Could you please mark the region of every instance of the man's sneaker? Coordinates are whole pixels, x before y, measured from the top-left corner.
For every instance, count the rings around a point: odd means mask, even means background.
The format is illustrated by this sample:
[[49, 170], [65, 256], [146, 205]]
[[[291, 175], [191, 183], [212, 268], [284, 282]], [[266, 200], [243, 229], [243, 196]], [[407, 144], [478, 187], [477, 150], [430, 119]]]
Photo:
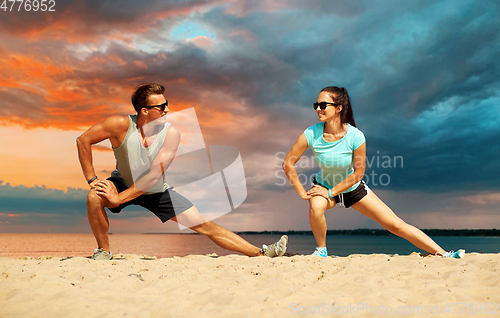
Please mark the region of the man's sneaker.
[[262, 252], [264, 256], [272, 257], [283, 256], [285, 253], [287, 248], [288, 238], [285, 234], [280, 239], [280, 240], [276, 242], [269, 246], [263, 245]]
[[456, 252], [452, 251], [447, 252], [441, 256], [445, 257], [458, 258], [456, 259], [464, 258], [465, 254], [465, 250], [463, 249], [461, 249], [457, 251]]
[[325, 259], [328, 255], [327, 252], [327, 248], [325, 247], [316, 247], [316, 248], [313, 254], [312, 255], [323, 257], [325, 257]]
[[93, 253], [92, 259], [97, 260], [111, 260], [113, 257], [112, 253], [99, 248], [94, 250], [94, 255]]

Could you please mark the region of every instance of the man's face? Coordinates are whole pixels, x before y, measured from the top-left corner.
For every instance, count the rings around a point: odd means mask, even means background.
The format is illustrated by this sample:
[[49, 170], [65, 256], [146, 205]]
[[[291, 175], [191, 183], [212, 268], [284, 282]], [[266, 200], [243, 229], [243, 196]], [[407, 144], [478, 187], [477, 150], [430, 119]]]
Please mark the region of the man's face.
[[[158, 94], [160, 95], [150, 95], [147, 100], [145, 105], [152, 108], [146, 108], [148, 113], [147, 118], [148, 116], [148, 122], [154, 121], [158, 120], [158, 123], [164, 124], [166, 118], [161, 118], [164, 117], [169, 111], [168, 105], [164, 107], [166, 108], [162, 111], [160, 106], [164, 105], [166, 102], [166, 100], [162, 94]], [[157, 107], [150, 107], [152, 106], [159, 106]]]

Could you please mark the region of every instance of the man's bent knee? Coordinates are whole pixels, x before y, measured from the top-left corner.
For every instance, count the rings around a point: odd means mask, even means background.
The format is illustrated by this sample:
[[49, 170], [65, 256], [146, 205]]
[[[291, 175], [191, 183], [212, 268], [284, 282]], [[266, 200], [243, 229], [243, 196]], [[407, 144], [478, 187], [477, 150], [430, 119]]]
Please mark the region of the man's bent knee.
[[94, 189], [90, 189], [90, 190], [87, 196], [87, 206], [89, 207], [93, 206], [106, 207], [111, 208], [118, 207], [118, 205], [113, 206], [107, 199], [97, 194], [97, 193]]
[[101, 201], [101, 197], [98, 196], [95, 190], [95, 189], [91, 188], [87, 196], [87, 204], [101, 204], [102, 200]]

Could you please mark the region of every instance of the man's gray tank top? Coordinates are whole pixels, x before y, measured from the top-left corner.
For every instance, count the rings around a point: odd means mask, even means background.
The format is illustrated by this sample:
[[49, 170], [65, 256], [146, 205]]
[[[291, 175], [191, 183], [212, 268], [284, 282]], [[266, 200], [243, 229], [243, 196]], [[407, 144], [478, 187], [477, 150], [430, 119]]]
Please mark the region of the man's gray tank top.
[[[116, 161], [116, 170], [112, 172], [111, 176], [119, 178], [124, 182], [127, 188], [131, 187], [134, 183], [149, 172], [152, 163], [162, 146], [165, 140], [166, 133], [170, 123], [165, 124], [160, 126], [157, 136], [151, 145], [146, 148], [141, 139], [140, 132], [137, 128], [137, 115], [129, 115], [129, 127], [125, 137], [121, 145], [113, 149]], [[165, 180], [165, 175], [163, 174], [159, 182], [149, 189], [145, 194], [149, 194], [163, 192], [170, 187]]]

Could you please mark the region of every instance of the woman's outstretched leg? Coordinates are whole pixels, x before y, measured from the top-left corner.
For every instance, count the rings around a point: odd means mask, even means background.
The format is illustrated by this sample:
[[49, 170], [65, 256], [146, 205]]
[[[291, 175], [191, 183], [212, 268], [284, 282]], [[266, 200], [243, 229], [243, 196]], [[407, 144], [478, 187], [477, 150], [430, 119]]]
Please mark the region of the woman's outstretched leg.
[[402, 220], [371, 191], [363, 199], [352, 205], [354, 209], [374, 220], [380, 224], [390, 232], [407, 240], [417, 247], [432, 254], [440, 254], [444, 255], [445, 251], [441, 247], [422, 231], [415, 227], [406, 223]]

